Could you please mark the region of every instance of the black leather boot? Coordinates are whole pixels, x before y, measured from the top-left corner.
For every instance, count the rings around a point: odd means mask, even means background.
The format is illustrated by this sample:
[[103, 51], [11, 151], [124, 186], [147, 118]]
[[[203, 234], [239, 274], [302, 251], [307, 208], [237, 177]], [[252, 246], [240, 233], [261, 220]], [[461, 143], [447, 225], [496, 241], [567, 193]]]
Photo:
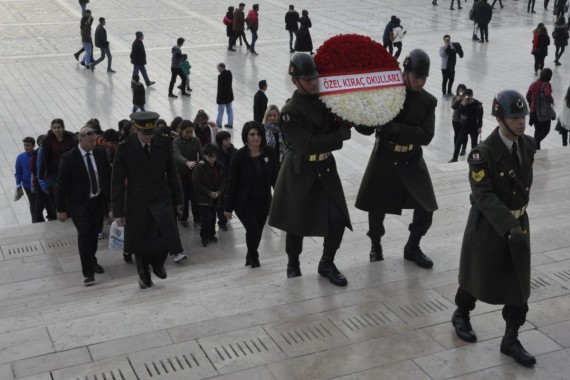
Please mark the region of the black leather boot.
[[370, 257], [370, 262], [375, 262], [382, 261], [384, 260], [382, 247], [380, 241], [380, 239], [376, 239], [371, 237], [371, 250], [369, 255]]
[[455, 329], [457, 336], [462, 340], [470, 343], [474, 343], [477, 341], [477, 337], [471, 325], [469, 316], [469, 312], [458, 308], [453, 314], [451, 321]]
[[427, 256], [422, 252], [419, 246], [408, 242], [404, 249], [404, 258], [407, 260], [413, 261], [419, 266], [423, 268], [433, 268], [433, 261]]
[[257, 251], [250, 255], [251, 264], [251, 268], [258, 268], [260, 267], [259, 254]]
[[328, 278], [331, 283], [337, 286], [347, 286], [347, 280], [345, 276], [339, 271], [334, 263], [334, 258], [336, 253], [327, 252], [325, 251], [319, 263], [318, 269], [318, 273], [322, 276]]
[[287, 278], [293, 278], [302, 276], [302, 274], [300, 268], [299, 256], [297, 255], [292, 254], [288, 254], [287, 276]]
[[151, 278], [150, 271], [150, 265], [148, 261], [149, 259], [144, 257], [135, 255], [135, 259], [139, 276], [139, 285], [141, 289], [146, 289], [154, 286]]
[[535, 357], [526, 351], [518, 339], [518, 327], [516, 328], [511, 327], [507, 326], [504, 336], [502, 340], [500, 349], [501, 353], [502, 353], [511, 357], [518, 363], [524, 366], [530, 367], [536, 364], [536, 360]]

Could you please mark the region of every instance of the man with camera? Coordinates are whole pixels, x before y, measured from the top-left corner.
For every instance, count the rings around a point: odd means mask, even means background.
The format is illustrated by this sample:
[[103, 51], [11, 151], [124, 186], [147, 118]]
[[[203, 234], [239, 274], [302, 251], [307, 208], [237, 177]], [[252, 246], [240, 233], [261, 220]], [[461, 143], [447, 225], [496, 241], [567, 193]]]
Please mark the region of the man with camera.
[[473, 89], [465, 89], [462, 97], [463, 99], [458, 109], [458, 116], [460, 127], [455, 143], [455, 146], [452, 158], [449, 162], [457, 162], [460, 151], [463, 144], [466, 144], [468, 135], [470, 137], [472, 150], [477, 146], [477, 141], [482, 129], [483, 109], [481, 102], [480, 102], [473, 97]]

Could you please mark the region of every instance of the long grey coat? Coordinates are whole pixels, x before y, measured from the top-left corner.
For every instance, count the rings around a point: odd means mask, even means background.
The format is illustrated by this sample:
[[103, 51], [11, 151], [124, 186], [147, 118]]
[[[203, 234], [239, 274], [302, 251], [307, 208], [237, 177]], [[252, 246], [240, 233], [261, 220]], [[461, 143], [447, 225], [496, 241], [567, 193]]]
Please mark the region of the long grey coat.
[[[521, 166], [517, 176], [521, 183], [523, 191], [518, 187], [508, 173], [515, 165], [513, 158], [500, 137], [497, 128], [489, 137], [470, 153], [468, 159], [472, 206], [467, 223], [462, 246], [459, 273], [459, 285], [479, 300], [492, 304], [504, 304], [514, 306], [525, 305], [530, 295], [530, 242], [529, 221], [526, 213], [517, 220], [510, 211], [522, 208], [527, 202], [533, 179], [533, 171], [532, 167], [536, 150], [534, 140], [526, 135], [520, 137], [518, 145], [522, 158]], [[515, 247], [508, 239], [510, 229], [520, 224], [527, 233], [526, 243]]]

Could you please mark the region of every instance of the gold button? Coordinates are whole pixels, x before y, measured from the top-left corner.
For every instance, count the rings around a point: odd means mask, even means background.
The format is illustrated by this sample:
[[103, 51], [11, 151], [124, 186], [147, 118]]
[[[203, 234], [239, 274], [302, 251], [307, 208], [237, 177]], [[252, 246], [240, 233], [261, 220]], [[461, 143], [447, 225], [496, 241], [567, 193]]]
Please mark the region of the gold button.
[[330, 172], [330, 168], [328, 168], [327, 167], [326, 172]]
[[513, 195], [516, 195], [516, 191], [513, 191]]
[[500, 176], [503, 177], [504, 176], [504, 172], [500, 172]]
[[319, 179], [322, 175], [320, 174], [318, 174]]
[[528, 186], [527, 188], [524, 189], [528, 192], [530, 190]]
[[396, 162], [394, 162], [394, 164], [396, 167], [398, 163]]

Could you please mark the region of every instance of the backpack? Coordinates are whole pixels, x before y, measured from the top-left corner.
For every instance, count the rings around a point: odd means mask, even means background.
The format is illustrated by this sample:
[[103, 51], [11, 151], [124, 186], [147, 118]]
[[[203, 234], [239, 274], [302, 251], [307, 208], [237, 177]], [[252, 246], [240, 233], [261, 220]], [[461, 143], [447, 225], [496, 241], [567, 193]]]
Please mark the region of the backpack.
[[538, 121], [542, 122], [550, 120], [555, 120], [556, 116], [554, 109], [548, 100], [545, 95], [544, 90], [545, 83], [543, 83], [540, 90], [535, 99], [535, 113]]

